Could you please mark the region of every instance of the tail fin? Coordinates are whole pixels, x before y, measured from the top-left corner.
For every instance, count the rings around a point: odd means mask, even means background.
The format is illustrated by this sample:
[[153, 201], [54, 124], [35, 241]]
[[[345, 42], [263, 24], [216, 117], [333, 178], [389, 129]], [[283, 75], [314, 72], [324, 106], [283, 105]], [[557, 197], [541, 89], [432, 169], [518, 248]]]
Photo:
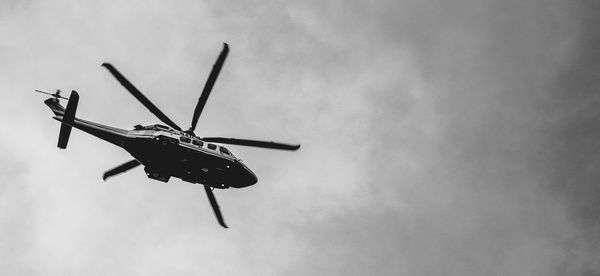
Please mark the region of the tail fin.
[[65, 108], [61, 105], [60, 104], [58, 99], [54, 98], [49, 98], [43, 102], [51, 109], [51, 111], [57, 116], [63, 116], [65, 111]]
[[[74, 121], [76, 111], [78, 103], [79, 96], [77, 92], [73, 90], [69, 99], [67, 106], [62, 115], [61, 125], [58, 142], [57, 146], [62, 149], [66, 148], [70, 136], [72, 125]], [[46, 103], [52, 109], [54, 113], [58, 115], [57, 111], [60, 111], [61, 106], [57, 104], [58, 106], [56, 112], [55, 110], [50, 104]]]

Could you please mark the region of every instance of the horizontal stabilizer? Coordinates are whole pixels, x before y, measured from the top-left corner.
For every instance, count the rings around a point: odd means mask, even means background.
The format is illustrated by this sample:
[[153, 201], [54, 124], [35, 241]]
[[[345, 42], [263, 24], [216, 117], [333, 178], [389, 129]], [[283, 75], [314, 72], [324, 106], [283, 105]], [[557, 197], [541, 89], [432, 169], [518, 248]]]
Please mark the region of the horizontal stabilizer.
[[63, 116], [60, 130], [58, 142], [57, 146], [62, 149], [65, 149], [67, 146], [71, 131], [71, 125], [73, 124], [78, 103], [79, 96], [77, 92], [73, 90]]
[[64, 124], [61, 124], [61, 128], [60, 129], [58, 142], [57, 147], [63, 149], [65, 149], [68, 143], [72, 127], [68, 125]]

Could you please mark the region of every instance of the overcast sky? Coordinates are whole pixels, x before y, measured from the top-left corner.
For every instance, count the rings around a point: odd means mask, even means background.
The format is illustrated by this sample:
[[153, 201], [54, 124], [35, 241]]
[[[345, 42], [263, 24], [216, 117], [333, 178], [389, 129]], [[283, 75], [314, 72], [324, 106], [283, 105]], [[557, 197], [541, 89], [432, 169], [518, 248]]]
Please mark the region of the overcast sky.
[[[0, 275], [539, 275], [600, 275], [600, 108], [600, 30], [600, 2], [580, 0], [501, 0], [303, 1], [120, 1], [119, 5], [98, 1], [28, 1], [2, 0], [0, 4], [0, 89], [3, 100], [0, 118]], [[230, 146], [259, 177], [257, 186], [215, 192], [230, 229], [220, 228], [201, 187], [173, 179], [167, 184], [148, 179], [140, 167], [103, 183], [102, 172], [131, 159], [124, 150], [74, 129], [67, 150], [56, 148], [59, 125], [34, 89], [80, 91], [78, 117], [128, 130], [135, 124], [154, 124], [159, 121], [121, 87], [100, 63], [111, 62], [173, 120], [183, 127], [189, 126], [194, 106], [224, 41], [232, 48], [196, 129], [198, 135], [261, 139], [303, 144], [298, 153]]]

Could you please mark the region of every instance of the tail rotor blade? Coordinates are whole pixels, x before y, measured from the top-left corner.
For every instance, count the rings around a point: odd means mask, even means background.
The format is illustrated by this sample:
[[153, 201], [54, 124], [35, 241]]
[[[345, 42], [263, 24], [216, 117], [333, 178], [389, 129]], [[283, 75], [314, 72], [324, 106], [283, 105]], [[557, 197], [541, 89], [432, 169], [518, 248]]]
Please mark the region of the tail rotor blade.
[[52, 96], [54, 96], [54, 94], [47, 92], [39, 90], [35, 89], [37, 90], [33, 90], [36, 92], [49, 95]]
[[227, 144], [256, 147], [274, 149], [286, 150], [290, 150], [294, 151], [300, 148], [299, 144], [296, 145], [280, 143], [271, 141], [265, 141], [242, 139], [231, 138], [213, 137], [205, 137], [201, 139], [208, 142], [213, 142]]
[[33, 90], [36, 92], [49, 95], [53, 97], [67, 100], [70, 99], [62, 96], [60, 96], [60, 90], [57, 90], [57, 92], [53, 94], [51, 93], [39, 90], [35, 89], [37, 90]]
[[211, 91], [218, 76], [223, 65], [229, 50], [228, 44], [224, 43], [223, 49], [214, 65], [201, 94], [196, 107], [194, 111], [193, 117], [190, 129], [188, 131], [193, 133], [196, 127], [197, 122], [200, 116], [207, 101]]
[[106, 181], [106, 179], [113, 176], [127, 171], [140, 165], [139, 161], [138, 161], [134, 159], [118, 166], [110, 170], [105, 172], [103, 175], [103, 180]]
[[147, 98], [130, 82], [112, 65], [109, 63], [103, 63], [102, 66], [106, 68], [130, 93], [147, 108], [164, 123], [177, 130], [181, 130], [181, 128], [167, 117], [166, 115]]
[[209, 186], [204, 186], [206, 193], [211, 205], [214, 212], [220, 225], [224, 227], [224, 228], [228, 228], [224, 221], [217, 202], [211, 189]]

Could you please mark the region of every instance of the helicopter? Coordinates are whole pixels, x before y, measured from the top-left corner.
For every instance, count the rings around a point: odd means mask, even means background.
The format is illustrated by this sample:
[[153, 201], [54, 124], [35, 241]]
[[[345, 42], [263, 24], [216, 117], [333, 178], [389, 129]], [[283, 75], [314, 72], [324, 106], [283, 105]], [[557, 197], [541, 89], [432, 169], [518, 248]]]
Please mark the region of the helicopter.
[[[185, 131], [172, 121], [110, 63], [102, 64], [120, 83], [128, 91], [143, 105], [161, 121], [166, 125], [158, 124], [142, 126], [138, 124], [131, 130], [127, 130], [100, 124], [75, 117], [80, 95], [73, 89], [68, 98], [61, 96], [59, 90], [55, 93], [50, 93], [39, 90], [34, 91], [52, 96], [44, 101], [54, 114], [53, 118], [61, 123], [57, 147], [66, 150], [72, 127], [76, 128], [122, 148], [132, 155], [133, 159], [105, 172], [102, 176], [103, 180], [142, 165], [148, 178], [167, 183], [172, 176], [186, 182], [203, 185], [211, 206], [220, 225], [227, 228], [214, 194], [213, 189], [242, 188], [256, 184], [258, 180], [255, 174], [223, 144], [295, 151], [300, 148], [300, 144], [290, 144], [268, 141], [218, 137], [199, 137], [194, 132], [198, 121], [229, 51], [228, 43], [223, 43], [223, 48], [213, 67], [202, 91], [194, 111], [190, 128]], [[60, 99], [68, 100], [66, 108], [60, 104]]]

